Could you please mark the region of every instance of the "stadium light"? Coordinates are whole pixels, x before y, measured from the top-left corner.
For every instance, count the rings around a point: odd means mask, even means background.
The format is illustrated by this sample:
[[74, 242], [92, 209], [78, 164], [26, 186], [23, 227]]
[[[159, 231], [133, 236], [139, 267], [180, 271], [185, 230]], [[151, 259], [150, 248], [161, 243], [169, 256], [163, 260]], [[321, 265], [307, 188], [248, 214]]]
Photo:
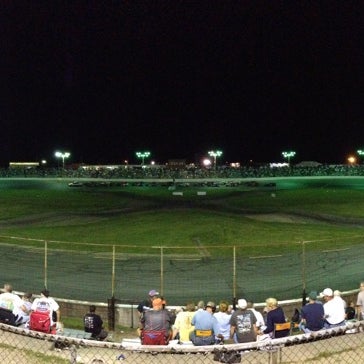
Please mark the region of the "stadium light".
[[62, 152], [56, 151], [55, 153], [55, 157], [63, 159], [62, 160], [62, 166], [64, 170], [65, 164], [65, 159], [69, 157], [70, 155], [70, 153], [68, 152]]
[[356, 158], [353, 156], [349, 156], [347, 159], [347, 160], [350, 165], [352, 165], [356, 164]]
[[142, 165], [144, 165], [144, 161], [146, 157], [147, 158], [149, 157], [151, 153], [148, 151], [144, 151], [146, 152], [136, 152], [137, 159], [138, 158], [142, 159]]
[[361, 149], [357, 150], [358, 155], [362, 158], [364, 155], [364, 149]]
[[284, 151], [283, 150], [282, 155], [285, 159], [287, 159], [289, 166], [290, 164], [290, 159], [294, 157], [296, 153], [295, 151]]
[[216, 170], [217, 162], [217, 157], [220, 157], [222, 155], [222, 151], [218, 150], [214, 151], [212, 150], [208, 152], [209, 156], [213, 157], [214, 159], [214, 167]]

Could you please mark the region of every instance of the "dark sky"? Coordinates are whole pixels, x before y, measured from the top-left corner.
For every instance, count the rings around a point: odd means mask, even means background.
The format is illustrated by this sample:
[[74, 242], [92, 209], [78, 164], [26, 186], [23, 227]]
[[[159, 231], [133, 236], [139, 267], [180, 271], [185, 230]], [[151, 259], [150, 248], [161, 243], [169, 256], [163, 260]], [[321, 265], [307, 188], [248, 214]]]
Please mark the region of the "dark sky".
[[221, 149], [224, 153], [219, 163], [253, 160], [257, 162], [281, 161], [282, 150], [296, 150], [295, 161], [310, 160], [334, 163], [344, 163], [348, 154], [364, 146], [363, 3], [347, 1], [230, 1], [226, 0], [192, 1], [18, 1], [2, 0], [0, 4], [0, 125], [1, 129], [0, 164], [7, 165], [9, 161], [30, 161], [46, 159], [55, 164], [53, 153], [57, 149], [71, 152], [70, 162], [107, 163], [136, 162], [135, 151], [149, 150], [158, 163], [177, 157], [193, 163], [212, 149]]

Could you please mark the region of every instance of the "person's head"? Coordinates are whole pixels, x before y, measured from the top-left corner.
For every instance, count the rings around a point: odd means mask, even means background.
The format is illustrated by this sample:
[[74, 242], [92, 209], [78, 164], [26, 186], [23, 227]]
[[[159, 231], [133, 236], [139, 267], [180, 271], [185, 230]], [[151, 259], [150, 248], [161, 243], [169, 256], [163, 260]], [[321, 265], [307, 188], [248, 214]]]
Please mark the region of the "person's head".
[[201, 301], [199, 301], [197, 305], [197, 309], [204, 309], [205, 305], [205, 303], [202, 299]]
[[338, 290], [336, 290], [332, 293], [334, 293], [334, 297], [335, 296], [341, 297], [341, 292]]
[[326, 302], [331, 300], [332, 298], [333, 300], [334, 295], [333, 290], [331, 288], [328, 288], [324, 289], [322, 293], [321, 294], [321, 295]]
[[254, 307], [254, 302], [250, 301], [247, 301], [247, 309], [253, 309]]
[[315, 291], [311, 291], [309, 294], [308, 299], [309, 297], [309, 301], [316, 301], [317, 299], [317, 292]]
[[12, 285], [8, 283], [5, 283], [4, 286], [4, 292], [6, 292], [11, 293], [12, 291]]
[[229, 303], [227, 301], [223, 300], [221, 302], [220, 300], [219, 307], [219, 311], [222, 312], [227, 312], [229, 307]]
[[45, 289], [44, 288], [41, 292], [41, 296], [42, 294], [43, 296], [48, 298], [50, 294], [49, 290]]
[[364, 281], [360, 283], [360, 290], [362, 290], [363, 292], [364, 288]]
[[152, 299], [152, 306], [153, 310], [161, 310], [163, 307], [163, 299], [161, 297], [157, 296], [153, 296]]
[[23, 300], [27, 301], [31, 301], [32, 297], [32, 293], [24, 293], [23, 298]]
[[247, 308], [247, 301], [244, 299], [239, 299], [237, 303], [237, 307], [241, 310], [246, 310]]
[[216, 306], [214, 302], [213, 301], [209, 301], [206, 305], [205, 309], [207, 310], [205, 311], [208, 311], [212, 313], [215, 312], [216, 308]]
[[195, 311], [195, 303], [191, 301], [189, 302], [187, 302], [186, 307], [186, 311], [192, 312]]
[[276, 309], [278, 306], [278, 302], [276, 298], [271, 297], [266, 299], [266, 309], [269, 311]]
[[155, 296], [159, 296], [159, 292], [157, 290], [153, 289], [149, 291], [148, 296], [149, 300], [152, 301]]
[[96, 310], [96, 306], [94, 305], [90, 305], [89, 308], [89, 312], [91, 313], [95, 313]]

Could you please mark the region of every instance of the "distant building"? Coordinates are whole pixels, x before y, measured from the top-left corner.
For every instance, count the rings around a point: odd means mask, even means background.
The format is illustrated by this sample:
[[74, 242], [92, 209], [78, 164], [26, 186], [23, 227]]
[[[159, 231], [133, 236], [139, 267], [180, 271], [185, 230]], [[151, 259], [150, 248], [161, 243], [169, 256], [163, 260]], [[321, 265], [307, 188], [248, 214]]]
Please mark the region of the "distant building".
[[38, 162], [10, 162], [9, 164], [9, 168], [19, 168], [24, 169], [35, 168], [39, 167], [40, 163]]

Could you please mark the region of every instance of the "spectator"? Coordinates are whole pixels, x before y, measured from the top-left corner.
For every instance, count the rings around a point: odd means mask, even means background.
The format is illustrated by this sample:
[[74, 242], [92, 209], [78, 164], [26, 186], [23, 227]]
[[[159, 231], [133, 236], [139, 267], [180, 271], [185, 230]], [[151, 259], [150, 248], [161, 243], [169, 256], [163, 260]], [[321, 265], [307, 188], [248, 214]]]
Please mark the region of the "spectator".
[[247, 309], [253, 312], [256, 318], [256, 324], [257, 330], [263, 330], [266, 328], [264, 319], [262, 314], [254, 308], [254, 304], [252, 301], [248, 301], [247, 304]]
[[148, 294], [148, 298], [139, 303], [138, 307], [137, 305], [137, 310], [141, 313], [142, 313], [152, 308], [152, 303], [153, 297], [158, 296], [159, 296], [159, 292], [153, 289], [154, 290], [150, 290]]
[[231, 328], [230, 329], [230, 337], [232, 340], [235, 336], [235, 340], [239, 343], [244, 343], [249, 342], [256, 341], [257, 332], [256, 323], [256, 318], [253, 312], [247, 309], [247, 301], [244, 299], [238, 299], [237, 309], [232, 315], [230, 321]]
[[345, 318], [348, 322], [349, 321], [355, 320], [355, 312], [356, 314], [355, 307], [355, 303], [352, 301], [350, 301], [345, 310]]
[[92, 304], [89, 308], [89, 313], [87, 313], [84, 317], [83, 322], [84, 320], [84, 328], [85, 332], [91, 333], [91, 338], [102, 341], [105, 340], [108, 335], [108, 333], [103, 327], [103, 321], [100, 316], [96, 313], [96, 306]]
[[223, 300], [219, 304], [219, 311], [214, 313], [214, 317], [216, 318], [219, 325], [219, 329], [217, 333], [215, 333], [216, 338], [220, 335], [222, 336], [224, 341], [230, 339], [230, 323], [231, 315], [228, 311], [229, 307], [229, 303], [228, 302]]
[[3, 290], [4, 292], [0, 294], [0, 322], [5, 323], [11, 325], [16, 325], [17, 318], [16, 313], [16, 308], [21, 306], [22, 302], [21, 298], [17, 295], [12, 292], [12, 287], [10, 284], [6, 283]]
[[177, 313], [173, 328], [173, 338], [177, 339], [181, 342], [188, 342], [190, 334], [193, 330], [192, 319], [195, 314], [195, 306], [194, 302], [188, 302], [186, 305], [186, 309]]
[[14, 310], [14, 312], [17, 317], [16, 323], [20, 325], [21, 324], [27, 324], [29, 320], [30, 316], [29, 317], [31, 310], [32, 303], [31, 301], [32, 297], [32, 293], [25, 293], [22, 297], [22, 303], [20, 306], [16, 306]]
[[61, 313], [60, 312], [60, 308], [57, 302], [51, 297], [50, 296], [50, 292], [46, 289], [45, 289], [41, 291], [41, 296], [33, 301], [31, 308], [31, 311], [45, 312], [49, 312], [51, 322], [51, 326], [52, 326], [56, 325], [56, 329], [59, 330], [62, 328], [60, 320]]
[[360, 283], [360, 290], [357, 297], [356, 308], [357, 306], [357, 316], [359, 320], [360, 320], [364, 319], [364, 281]]
[[309, 293], [309, 301], [306, 305], [302, 307], [301, 316], [300, 329], [306, 333], [310, 333], [312, 331], [317, 331], [322, 329], [324, 325], [324, 309], [322, 304], [317, 302], [317, 291], [313, 291]]
[[163, 303], [162, 299], [158, 296], [153, 296], [152, 301], [152, 309], [147, 310], [141, 314], [140, 327], [141, 339], [142, 345], [167, 345], [172, 335], [172, 317], [170, 312], [163, 307]]
[[14, 313], [14, 309], [22, 304], [22, 301], [20, 297], [12, 292], [12, 286], [8, 283], [6, 283], [3, 290], [4, 292], [0, 294], [0, 307], [4, 309], [6, 309]]
[[331, 288], [325, 288], [321, 294], [325, 302], [323, 306], [324, 310], [324, 320], [325, 318], [324, 327], [327, 328], [331, 328], [345, 325], [345, 310], [342, 301], [341, 297], [335, 296]]
[[342, 298], [341, 293], [339, 290], [335, 290], [334, 292], [334, 296], [339, 298], [340, 300], [341, 298], [341, 301], [344, 307], [344, 311], [346, 309], [347, 305], [346, 301]]
[[264, 330], [260, 330], [260, 334], [268, 334], [272, 338], [279, 338], [284, 337], [289, 335], [289, 330], [283, 330], [276, 333], [274, 332], [275, 328], [275, 324], [280, 324], [286, 322], [285, 316], [282, 308], [278, 306], [278, 301], [274, 298], [268, 298], [266, 301], [266, 307], [265, 309], [267, 313], [267, 318], [266, 327]]
[[214, 302], [210, 301], [207, 304], [204, 310], [200, 309], [196, 312], [192, 320], [192, 324], [194, 328], [190, 335], [190, 340], [193, 344], [197, 346], [208, 345], [213, 345], [215, 342], [215, 335], [218, 331], [218, 323], [216, 319], [213, 315], [214, 311], [215, 313], [216, 306]]

